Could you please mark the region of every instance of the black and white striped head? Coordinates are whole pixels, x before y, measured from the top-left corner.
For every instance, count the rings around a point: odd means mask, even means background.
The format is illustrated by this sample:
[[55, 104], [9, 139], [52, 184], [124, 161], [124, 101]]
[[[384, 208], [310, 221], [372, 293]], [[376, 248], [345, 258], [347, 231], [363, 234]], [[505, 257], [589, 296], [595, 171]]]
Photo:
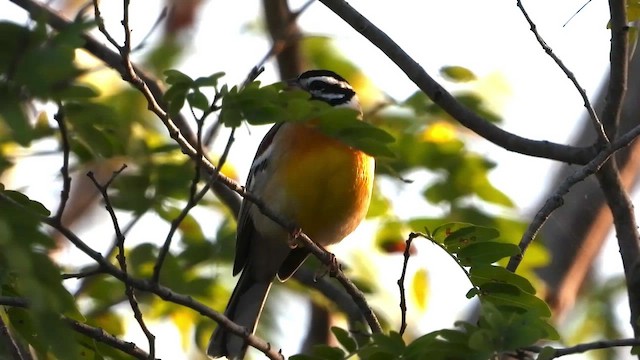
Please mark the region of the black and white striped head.
[[359, 101], [355, 92], [349, 83], [342, 77], [332, 71], [326, 70], [311, 70], [303, 73], [295, 79], [289, 82], [289, 84], [300, 88], [310, 93], [313, 100], [320, 100], [337, 107], [347, 107], [361, 112]]

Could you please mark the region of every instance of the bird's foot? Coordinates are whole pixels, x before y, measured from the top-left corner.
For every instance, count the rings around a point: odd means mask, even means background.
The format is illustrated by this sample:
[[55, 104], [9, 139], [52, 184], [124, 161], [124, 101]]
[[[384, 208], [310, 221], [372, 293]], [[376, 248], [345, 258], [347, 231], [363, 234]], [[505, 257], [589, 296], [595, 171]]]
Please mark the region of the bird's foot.
[[334, 254], [325, 250], [330, 257], [329, 263], [316, 272], [314, 279], [315, 280], [319, 279], [327, 275], [331, 277], [335, 277], [341, 270], [341, 264], [337, 260]]
[[293, 230], [293, 231], [289, 233], [287, 244], [288, 244], [289, 248], [294, 249], [300, 246], [301, 245], [299, 241], [298, 242], [298, 237], [302, 234], [302, 230], [301, 228], [296, 226]]

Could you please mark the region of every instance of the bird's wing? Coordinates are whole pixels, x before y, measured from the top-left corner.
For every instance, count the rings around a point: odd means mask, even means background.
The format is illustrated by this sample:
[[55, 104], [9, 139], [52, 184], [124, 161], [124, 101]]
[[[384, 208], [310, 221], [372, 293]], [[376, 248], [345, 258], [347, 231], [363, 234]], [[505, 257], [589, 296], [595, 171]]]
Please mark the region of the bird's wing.
[[[260, 184], [264, 183], [264, 177], [270, 176], [269, 165], [269, 161], [272, 154], [270, 146], [276, 134], [281, 127], [283, 123], [279, 123], [272, 126], [262, 140], [258, 148], [250, 169], [245, 188], [254, 195], [260, 197], [261, 193]], [[244, 268], [247, 263], [252, 242], [257, 236], [253, 221], [249, 210], [253, 204], [248, 199], [243, 199], [241, 207], [237, 226], [236, 247], [236, 251], [233, 272], [235, 276]]]

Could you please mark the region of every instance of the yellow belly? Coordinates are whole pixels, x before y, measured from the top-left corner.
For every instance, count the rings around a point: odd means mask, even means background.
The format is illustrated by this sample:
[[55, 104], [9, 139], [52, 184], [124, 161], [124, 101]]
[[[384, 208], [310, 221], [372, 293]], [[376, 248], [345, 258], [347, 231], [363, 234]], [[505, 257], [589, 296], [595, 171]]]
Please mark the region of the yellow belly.
[[316, 242], [325, 246], [339, 241], [354, 230], [365, 216], [370, 202], [375, 164], [373, 158], [338, 141], [323, 134], [309, 126], [296, 124], [288, 124], [287, 128], [283, 130], [283, 136], [290, 140], [283, 148], [283, 156], [278, 163], [282, 165], [277, 176], [282, 180], [283, 188], [278, 199], [273, 199], [279, 211], [297, 224]]

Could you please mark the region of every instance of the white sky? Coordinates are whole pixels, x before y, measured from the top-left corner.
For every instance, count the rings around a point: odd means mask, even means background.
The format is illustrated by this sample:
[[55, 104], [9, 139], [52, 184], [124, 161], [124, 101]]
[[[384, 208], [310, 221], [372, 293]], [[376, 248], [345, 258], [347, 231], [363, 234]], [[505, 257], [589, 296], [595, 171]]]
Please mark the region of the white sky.
[[[503, 128], [522, 136], [565, 143], [570, 139], [576, 121], [584, 112], [581, 99], [571, 83], [539, 46], [514, 1], [435, 0], [393, 1], [350, 0], [350, 4], [361, 12], [399, 44], [433, 76], [443, 65], [458, 65], [468, 67], [482, 79], [503, 77], [506, 85], [495, 103], [496, 109], [504, 118]], [[239, 83], [269, 49], [269, 43], [260, 35], [251, 34], [245, 27], [261, 13], [259, 0], [234, 1], [209, 0], [199, 19], [199, 28], [194, 31], [190, 53], [178, 68], [192, 76], [206, 75], [225, 70], [229, 84]], [[594, 0], [564, 28], [564, 23], [584, 4], [584, 0], [528, 0], [524, 4], [547, 43], [572, 71], [591, 97], [595, 94], [608, 65], [609, 34], [606, 28], [608, 9], [606, 0]], [[387, 93], [401, 101], [417, 89], [381, 52], [317, 1], [298, 20], [304, 30], [311, 33], [331, 35], [338, 47]], [[473, 142], [472, 148], [500, 164], [490, 175], [494, 185], [506, 192], [518, 205], [518, 212], [527, 215], [537, 210], [538, 195], [543, 193], [552, 162], [511, 153], [484, 141]], [[459, 286], [452, 288], [450, 278], [431, 275], [431, 294], [446, 294], [429, 298], [429, 310], [423, 318], [423, 331], [451, 326], [454, 320], [451, 315], [439, 316], [452, 308], [461, 308], [466, 302], [464, 295], [468, 287], [460, 273]], [[235, 164], [247, 164], [247, 168], [239, 167], [241, 175], [245, 176], [262, 132], [258, 131], [240, 131], [230, 161]], [[133, 0], [134, 37], [144, 35], [155, 20], [160, 8], [154, 2]], [[430, 262], [429, 271], [444, 273], [460, 272], [446, 259], [423, 245], [418, 257], [412, 260], [414, 268]], [[163, 339], [158, 341], [159, 355], [164, 358], [180, 358], [170, 350], [180, 345], [168, 340], [178, 337], [163, 331]], [[119, 29], [120, 14], [105, 7], [103, 11], [108, 28]], [[1, 2], [0, 16], [9, 18], [20, 12], [12, 5]], [[259, 80], [268, 83], [278, 80], [271, 62]], [[408, 190], [398, 193], [400, 201], [412, 199], [416, 194]], [[398, 296], [394, 278], [390, 279], [388, 297]], [[16, 178], [28, 179], [28, 167], [16, 171]], [[615, 244], [607, 248], [610, 258], [618, 258]], [[411, 206], [398, 209], [404, 215], [416, 212]], [[136, 335], [134, 339], [140, 346], [145, 347], [145, 339]], [[60, 164], [51, 164], [52, 178]], [[292, 2], [293, 9], [303, 4], [302, 0]], [[49, 201], [57, 197], [57, 193], [48, 195]], [[395, 264], [399, 271], [399, 259], [391, 259]], [[351, 247], [345, 244], [343, 251], [349, 252]]]

